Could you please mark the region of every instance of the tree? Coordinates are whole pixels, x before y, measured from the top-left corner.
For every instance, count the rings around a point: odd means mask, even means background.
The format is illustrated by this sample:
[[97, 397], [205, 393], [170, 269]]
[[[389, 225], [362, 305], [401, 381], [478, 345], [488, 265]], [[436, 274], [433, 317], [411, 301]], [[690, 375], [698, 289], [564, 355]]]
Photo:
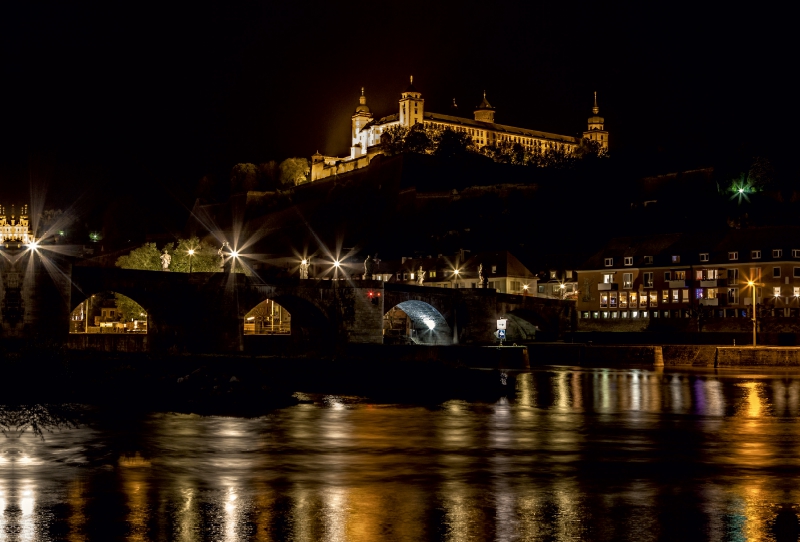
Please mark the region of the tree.
[[279, 168], [276, 161], [273, 160], [268, 162], [259, 164], [258, 167], [259, 186], [263, 187], [268, 190], [273, 190], [279, 187]]
[[387, 129], [381, 136], [380, 142], [382, 150], [386, 156], [392, 156], [404, 152], [406, 148], [405, 145], [405, 141], [409, 131], [409, 129], [399, 125], [394, 125]]
[[[140, 247], [131, 251], [128, 255], [119, 257], [116, 262], [116, 266], [126, 269], [134, 269], [158, 271], [162, 269], [161, 262], [161, 253], [158, 249], [155, 243], [146, 243]], [[170, 254], [172, 246], [171, 244], [165, 247]]]
[[725, 191], [731, 194], [730, 199], [732, 200], [737, 199], [739, 204], [744, 200], [750, 202], [749, 194], [763, 191], [771, 187], [773, 182], [774, 170], [769, 160], [762, 157], [755, 157], [747, 169], [733, 176], [726, 184]]
[[414, 124], [407, 132], [404, 142], [404, 150], [408, 152], [412, 152], [420, 154], [430, 154], [434, 151], [435, 145], [432, 130], [428, 128], [427, 129], [421, 124]]
[[36, 235], [41, 237], [50, 236], [57, 242], [62, 236], [58, 232], [63, 231], [73, 222], [73, 217], [67, 215], [60, 209], [46, 209], [39, 214], [38, 219]]
[[[196, 236], [188, 239], [182, 239], [178, 240], [177, 246], [171, 253], [170, 271], [175, 272], [214, 272], [219, 271], [219, 257], [217, 253], [218, 249], [210, 246], [205, 243], [200, 241]], [[193, 254], [188, 254], [191, 249]]]
[[116, 306], [120, 313], [120, 320], [124, 322], [129, 322], [135, 320], [140, 320], [145, 318], [146, 312], [144, 308], [131, 298], [115, 292]]
[[456, 131], [449, 128], [445, 128], [438, 134], [438, 143], [432, 154], [448, 158], [456, 158], [464, 156], [468, 152], [474, 152], [475, 148], [470, 136], [464, 132]]
[[230, 176], [231, 187], [232, 193], [254, 190], [257, 188], [258, 184], [257, 173], [257, 169], [255, 165], [251, 163], [239, 163], [232, 168]]
[[[201, 272], [214, 272], [219, 271], [219, 262], [218, 249], [200, 241], [196, 236], [188, 239], [179, 239], [176, 246], [172, 242], [164, 247], [171, 258], [169, 268], [171, 272]], [[120, 268], [158, 271], [162, 271], [161, 254], [155, 243], [147, 243], [142, 246], [131, 251], [128, 255], [119, 257], [116, 264]], [[193, 250], [193, 254], [189, 254], [189, 250]]]
[[307, 174], [309, 170], [309, 164], [306, 158], [289, 158], [280, 163], [279, 169], [279, 176], [280, 180], [283, 185], [297, 185], [307, 180]]

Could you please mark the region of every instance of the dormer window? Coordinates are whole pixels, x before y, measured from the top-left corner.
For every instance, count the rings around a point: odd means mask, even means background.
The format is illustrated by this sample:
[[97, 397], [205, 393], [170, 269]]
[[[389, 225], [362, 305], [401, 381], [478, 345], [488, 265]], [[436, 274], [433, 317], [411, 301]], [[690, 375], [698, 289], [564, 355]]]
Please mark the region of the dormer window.
[[550, 279], [557, 279], [557, 272], [555, 271], [550, 271]]
[[653, 264], [653, 256], [644, 256], [644, 263], [647, 264]]
[[701, 262], [708, 262], [709, 260], [709, 254], [707, 253], [700, 253], [699, 258]]
[[624, 257], [624, 265], [627, 266], [632, 266], [633, 264], [633, 257]]
[[680, 263], [680, 256], [678, 255], [672, 255], [671, 259], [672, 263]]
[[729, 261], [734, 261], [738, 260], [738, 251], [733, 251], [735, 252], [728, 252], [728, 257]]
[[772, 252], [772, 257], [775, 258], [781, 258], [782, 256], [782, 249], [773, 249]]
[[605, 258], [604, 261], [604, 265], [607, 267], [612, 267], [613, 265], [613, 258]]
[[760, 259], [761, 257], [761, 251], [759, 250], [752, 250], [751, 253], [751, 258], [754, 259]]

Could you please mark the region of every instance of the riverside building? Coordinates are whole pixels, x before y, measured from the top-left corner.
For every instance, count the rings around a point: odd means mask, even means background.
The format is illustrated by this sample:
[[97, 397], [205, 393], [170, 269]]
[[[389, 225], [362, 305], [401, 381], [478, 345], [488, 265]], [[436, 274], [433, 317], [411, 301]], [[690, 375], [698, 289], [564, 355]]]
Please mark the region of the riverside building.
[[618, 238], [613, 239], [578, 270], [578, 291], [577, 307], [579, 319], [612, 332], [616, 327], [627, 329], [644, 328], [654, 319], [683, 318], [750, 318], [749, 308], [754, 302], [759, 308], [759, 316], [782, 318], [800, 318], [800, 227], [766, 227], [749, 229]]
[[[382, 134], [394, 126], [409, 128], [417, 124], [439, 129], [447, 128], [469, 135], [475, 147], [479, 149], [485, 146], [505, 142], [521, 144], [529, 152], [557, 149], [569, 153], [577, 147], [581, 138], [495, 123], [495, 109], [488, 101], [485, 93], [479, 106], [475, 109], [473, 119], [426, 111], [423, 96], [416, 88], [411, 77], [410, 85], [401, 94], [397, 113], [376, 119], [367, 104], [363, 87], [354, 113], [351, 118], [351, 150], [349, 156], [339, 157], [327, 156], [317, 153], [312, 156], [311, 181], [359, 169], [366, 166], [374, 156], [381, 153], [380, 146]], [[596, 92], [592, 114], [588, 121], [587, 130], [583, 132], [583, 137], [597, 142], [604, 149], [608, 149], [608, 134], [604, 126], [604, 118], [599, 116]]]

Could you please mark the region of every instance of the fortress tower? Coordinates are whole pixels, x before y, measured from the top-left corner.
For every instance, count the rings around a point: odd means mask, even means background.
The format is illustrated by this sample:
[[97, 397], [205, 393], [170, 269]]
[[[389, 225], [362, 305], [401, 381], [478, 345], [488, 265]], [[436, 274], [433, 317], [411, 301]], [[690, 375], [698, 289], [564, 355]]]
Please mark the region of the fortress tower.
[[593, 116], [589, 117], [588, 122], [588, 130], [583, 133], [583, 137], [590, 140], [598, 142], [604, 150], [608, 150], [608, 132], [604, 130], [604, 118], [599, 116], [599, 108], [597, 102], [597, 91], [594, 94], [594, 105], [592, 109]]

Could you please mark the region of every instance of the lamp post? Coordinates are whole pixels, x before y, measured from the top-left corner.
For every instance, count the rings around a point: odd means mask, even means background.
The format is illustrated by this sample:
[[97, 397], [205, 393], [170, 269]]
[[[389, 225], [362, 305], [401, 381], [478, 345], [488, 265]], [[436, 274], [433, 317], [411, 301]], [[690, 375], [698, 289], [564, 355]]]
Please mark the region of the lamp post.
[[458, 281], [460, 270], [458, 269], [454, 269], [455, 283], [455, 288], [458, 289]]
[[560, 289], [560, 293], [562, 301], [563, 300], [565, 296], [565, 284], [562, 282], [559, 287]]
[[753, 346], [755, 349], [756, 345], [757, 323], [756, 304], [757, 300], [756, 295], [756, 286], [760, 284], [750, 280], [746, 283], [752, 288], [752, 313], [753, 335]]
[[193, 257], [195, 252], [194, 249], [189, 249], [188, 252], [190, 262], [190, 266], [189, 273], [192, 273], [192, 269]]

